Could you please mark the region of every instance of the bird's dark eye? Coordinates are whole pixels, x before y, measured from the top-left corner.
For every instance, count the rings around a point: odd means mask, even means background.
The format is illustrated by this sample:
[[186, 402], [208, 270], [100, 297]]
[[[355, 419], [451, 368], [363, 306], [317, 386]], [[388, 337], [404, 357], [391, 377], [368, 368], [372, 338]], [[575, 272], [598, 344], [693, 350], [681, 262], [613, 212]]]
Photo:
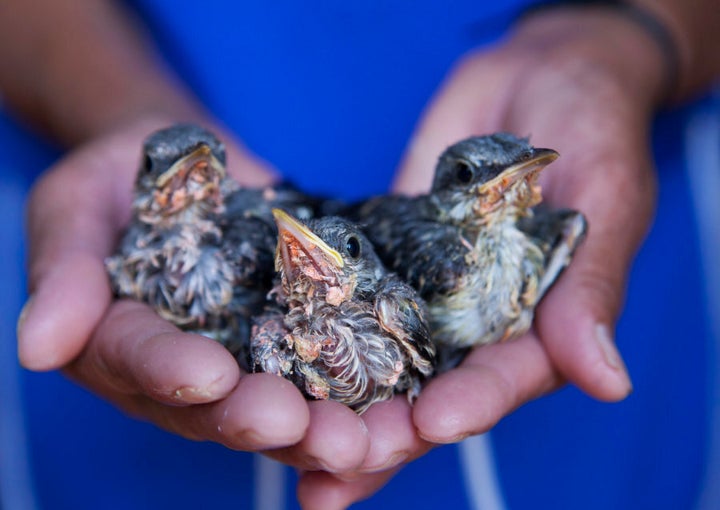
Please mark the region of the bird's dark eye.
[[464, 184], [468, 184], [473, 181], [474, 175], [474, 170], [472, 166], [467, 162], [463, 161], [458, 161], [455, 165], [455, 174], [456, 178], [460, 183]]
[[360, 242], [358, 238], [354, 236], [350, 236], [346, 241], [345, 250], [348, 255], [353, 258], [357, 258], [360, 254]]
[[153, 163], [152, 159], [148, 154], [144, 155], [143, 164], [142, 168], [143, 168], [146, 173], [150, 173], [152, 171]]
[[533, 155], [532, 151], [528, 150], [528, 151], [523, 152], [520, 157], [520, 160], [523, 162], [529, 161], [532, 157]]

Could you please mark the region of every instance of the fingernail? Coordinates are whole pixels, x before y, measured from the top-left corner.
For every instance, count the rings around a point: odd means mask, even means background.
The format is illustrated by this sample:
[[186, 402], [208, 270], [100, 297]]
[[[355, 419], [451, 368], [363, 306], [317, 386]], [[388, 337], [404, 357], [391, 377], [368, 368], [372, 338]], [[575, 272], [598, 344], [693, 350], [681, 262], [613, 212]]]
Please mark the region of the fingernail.
[[321, 470], [330, 473], [334, 473], [338, 472], [338, 469], [331, 466], [324, 461], [316, 457], [311, 456], [307, 456], [305, 459], [306, 464], [312, 467], [312, 470]]
[[601, 324], [595, 325], [595, 336], [596, 340], [604, 354], [606, 362], [610, 367], [616, 370], [624, 370], [624, 366], [621, 358], [615, 346], [613, 338], [607, 325]]
[[16, 326], [16, 335], [19, 342], [22, 334], [22, 330], [26, 320], [33, 301], [33, 296], [30, 296], [22, 308], [17, 321]]
[[463, 432], [453, 436], [440, 437], [425, 435], [422, 431], [418, 431], [418, 436], [425, 441], [439, 445], [444, 444], [449, 444], [458, 443], [462, 441], [471, 435], [475, 433]]
[[191, 402], [202, 402], [212, 398], [214, 395], [208, 388], [183, 387], [175, 390], [172, 395], [175, 400], [188, 403]]
[[632, 387], [632, 385], [625, 365], [615, 345], [614, 339], [609, 327], [604, 324], [599, 324], [595, 326], [595, 338], [604, 356], [606, 364], [625, 379], [629, 392]]
[[172, 393], [172, 398], [182, 403], [204, 403], [212, 401], [223, 395], [224, 394], [218, 391], [218, 387], [223, 387], [224, 375], [220, 375], [215, 379], [205, 386], [201, 387], [191, 386], [187, 386], [176, 388]]
[[219, 441], [233, 449], [247, 451], [257, 451], [286, 446], [290, 444], [285, 445], [269, 444], [268, 439], [256, 431], [250, 428], [237, 429], [233, 432], [227, 431], [222, 424], [218, 426], [218, 431], [223, 437]]
[[383, 471], [394, 467], [404, 462], [409, 457], [409, 453], [405, 451], [401, 451], [395, 453], [391, 456], [384, 462], [378, 465], [369, 467], [364, 467], [358, 470], [359, 472], [364, 473], [371, 473]]
[[344, 482], [353, 482], [361, 478], [363, 474], [360, 472], [352, 473], [354, 472], [348, 472], [344, 473], [333, 473], [334, 477]]

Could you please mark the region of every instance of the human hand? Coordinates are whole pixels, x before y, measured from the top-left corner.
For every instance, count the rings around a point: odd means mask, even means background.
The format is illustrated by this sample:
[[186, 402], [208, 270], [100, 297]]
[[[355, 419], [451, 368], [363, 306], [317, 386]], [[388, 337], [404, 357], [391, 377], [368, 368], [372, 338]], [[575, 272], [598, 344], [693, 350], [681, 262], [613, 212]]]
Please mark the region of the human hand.
[[[595, 398], [606, 401], [622, 400], [631, 390], [631, 383], [612, 336], [622, 304], [627, 272], [650, 221], [654, 204], [654, 181], [648, 143], [649, 122], [662, 84], [662, 60], [652, 40], [634, 25], [608, 9], [559, 10], [541, 12], [525, 20], [507, 42], [492, 52], [469, 55], [455, 68], [426, 113], [412, 141], [397, 181], [396, 190], [412, 194], [429, 190], [436, 157], [449, 145], [468, 136], [506, 130], [522, 136], [530, 135], [533, 146], [555, 148], [562, 156], [542, 174], [545, 201], [554, 206], [578, 209], [588, 217], [589, 234], [571, 264], [538, 307], [533, 331], [516, 340], [474, 349], [459, 367], [432, 380], [419, 396], [414, 408], [401, 410], [411, 414], [417, 432], [416, 448], [408, 450], [409, 438], [399, 434], [398, 444], [384, 444], [386, 452], [401, 452], [407, 460], [426, 452], [429, 443], [449, 443], [489, 430], [501, 418], [524, 403], [556, 389], [568, 380]], [[392, 461], [381, 471], [342, 480], [324, 473], [307, 473], [300, 479], [299, 498], [306, 508], [341, 508], [373, 493], [397, 471]]]
[[[271, 455], [301, 468], [340, 471], [356, 467], [365, 457], [370, 439], [362, 420], [346, 407], [333, 402], [307, 402], [290, 382], [270, 374], [242, 374], [233, 356], [217, 343], [202, 336], [182, 332], [142, 304], [126, 300], [113, 301], [103, 259], [113, 252], [122, 228], [129, 222], [133, 183], [139, 163], [142, 140], [150, 133], [173, 122], [165, 117], [133, 121], [74, 150], [51, 169], [34, 188], [28, 208], [29, 268], [31, 296], [18, 327], [18, 348], [21, 364], [32, 370], [62, 369], [72, 378], [125, 411], [187, 438], [215, 441], [235, 449], [258, 451], [272, 449]], [[228, 153], [229, 172], [243, 185], [263, 185], [272, 182], [270, 171], [222, 134]]]

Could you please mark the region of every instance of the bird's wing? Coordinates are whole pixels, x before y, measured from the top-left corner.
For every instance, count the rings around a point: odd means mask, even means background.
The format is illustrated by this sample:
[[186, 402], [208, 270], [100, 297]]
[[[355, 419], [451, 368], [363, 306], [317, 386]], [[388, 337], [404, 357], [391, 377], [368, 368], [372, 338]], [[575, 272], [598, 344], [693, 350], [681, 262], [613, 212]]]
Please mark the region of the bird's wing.
[[418, 297], [416, 292], [396, 276], [391, 274], [384, 280], [375, 298], [374, 307], [381, 328], [397, 340], [410, 360], [412, 366], [425, 376], [429, 376], [433, 370], [435, 358], [435, 347], [431, 340], [428, 325], [425, 318], [427, 314], [424, 303]]
[[284, 324], [284, 311], [272, 305], [268, 305], [263, 313], [253, 318], [248, 353], [250, 369], [254, 372], [267, 372], [282, 376], [287, 376], [291, 373], [295, 359], [295, 351], [288, 345], [287, 338], [288, 332]]
[[421, 197], [413, 198], [398, 196], [385, 196], [372, 199], [360, 205], [354, 213], [352, 219], [359, 222], [383, 262], [392, 270], [418, 290], [424, 298], [437, 293], [445, 293], [454, 289], [467, 263], [466, 258], [471, 248], [463, 238], [458, 227], [438, 222], [439, 214], [432, 202]]
[[343, 207], [341, 202], [323, 197], [310, 195], [303, 192], [289, 182], [285, 182], [263, 188], [240, 188], [229, 194], [225, 201], [225, 212], [223, 216], [227, 222], [232, 222], [240, 218], [253, 218], [263, 221], [274, 229], [275, 225], [272, 213], [273, 208], [282, 209], [293, 216], [302, 220], [306, 220], [317, 216], [326, 215]]
[[222, 246], [226, 257], [235, 267], [236, 285], [252, 288], [260, 287], [269, 290], [274, 272], [274, 255], [277, 238], [274, 228], [263, 220], [252, 217], [236, 217], [224, 226]]
[[[416, 206], [413, 200], [407, 197], [401, 196], [386, 195], [371, 198], [363, 202], [351, 205], [340, 214], [357, 223], [365, 232], [375, 247], [381, 259], [387, 259], [391, 257], [401, 229], [401, 225], [407, 218], [417, 218]], [[386, 260], [386, 264], [390, 265]]]
[[536, 289], [537, 301], [541, 299], [562, 272], [569, 264], [577, 248], [582, 242], [586, 236], [588, 226], [585, 218], [580, 212], [568, 209], [552, 210], [542, 205], [534, 208], [532, 215], [522, 218], [518, 221], [518, 228], [530, 236], [541, 251], [544, 257], [544, 270]]
[[472, 242], [464, 237], [462, 231], [455, 226], [426, 221], [414, 221], [407, 224], [401, 236], [394, 247], [395, 255], [395, 271], [419, 291], [421, 297], [429, 299], [433, 295], [450, 293], [457, 288], [469, 265], [468, 257], [472, 257]]

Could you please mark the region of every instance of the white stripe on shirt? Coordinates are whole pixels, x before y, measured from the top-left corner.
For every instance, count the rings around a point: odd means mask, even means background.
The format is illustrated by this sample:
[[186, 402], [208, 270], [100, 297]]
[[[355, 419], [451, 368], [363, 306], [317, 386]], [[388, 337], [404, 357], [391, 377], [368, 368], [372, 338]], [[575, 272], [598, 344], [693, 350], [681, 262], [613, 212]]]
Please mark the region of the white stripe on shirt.
[[692, 198], [698, 223], [701, 262], [708, 308], [706, 312], [709, 319], [710, 333], [715, 340], [714, 355], [709, 356], [707, 368], [710, 378], [708, 402], [708, 417], [707, 458], [697, 506], [698, 510], [715, 510], [720, 508], [720, 263], [720, 202], [717, 197], [720, 192], [720, 112], [717, 107], [703, 110], [690, 119], [685, 129], [685, 138], [686, 160]]
[[506, 507], [498, 479], [491, 440], [489, 432], [481, 435], [470, 436], [458, 445], [462, 470], [468, 498], [473, 510], [505, 510]]

